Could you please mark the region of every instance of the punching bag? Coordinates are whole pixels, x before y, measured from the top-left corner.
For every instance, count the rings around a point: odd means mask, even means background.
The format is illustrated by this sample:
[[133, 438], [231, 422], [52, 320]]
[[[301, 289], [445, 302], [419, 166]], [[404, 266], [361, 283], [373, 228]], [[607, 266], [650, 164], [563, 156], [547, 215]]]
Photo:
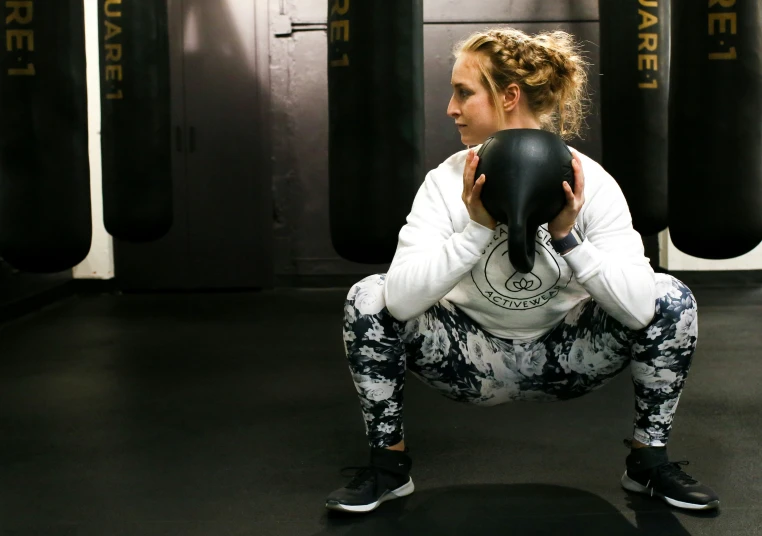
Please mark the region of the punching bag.
[[52, 2], [19, 1], [6, 3], [2, 18], [3, 30], [0, 64], [0, 256], [18, 270], [35, 273], [53, 273], [72, 268], [83, 260], [90, 251], [92, 228], [88, 141], [84, 16], [82, 0], [57, 0]]
[[669, 230], [674, 245], [683, 252], [696, 257], [711, 259], [732, 258], [747, 253], [762, 242], [762, 4], [757, 0], [672, 0], [672, 66], [670, 86], [669, 140]]
[[115, 238], [131, 242], [145, 242], [159, 239], [168, 232], [172, 224], [172, 194], [168, 19], [166, 0], [137, 0], [118, 2], [111, 0], [99, 0], [102, 150], [104, 223], [107, 231]]
[[423, 40], [422, 0], [329, 0], [328, 8], [329, 168], [330, 230], [333, 245], [337, 253], [350, 261], [373, 264], [391, 262], [396, 248], [399, 231], [404, 224], [422, 179], [424, 149]]
[[619, 184], [627, 201], [632, 217], [634, 227], [642, 236], [654, 235], [667, 227], [668, 164], [667, 153], [668, 129], [670, 6], [668, 0], [641, 0], [637, 2], [623, 2], [619, 0], [599, 0], [600, 34], [602, 159], [603, 166]]

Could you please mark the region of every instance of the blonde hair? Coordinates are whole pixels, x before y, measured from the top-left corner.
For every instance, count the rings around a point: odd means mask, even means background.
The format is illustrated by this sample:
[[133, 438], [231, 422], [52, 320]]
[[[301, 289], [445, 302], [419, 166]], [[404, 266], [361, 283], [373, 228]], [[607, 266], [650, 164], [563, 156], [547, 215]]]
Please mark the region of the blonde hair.
[[[561, 31], [542, 32], [533, 36], [512, 28], [497, 28], [475, 33], [455, 45], [453, 52], [456, 58], [465, 53], [474, 53], [481, 75], [481, 83], [489, 91], [496, 110], [500, 110], [500, 94], [512, 83], [517, 83], [527, 98], [530, 109], [538, 116], [543, 128], [559, 134], [563, 139], [579, 136], [588, 107], [586, 62], [581, 55], [580, 46], [569, 33]], [[499, 129], [503, 128], [503, 114], [498, 113]]]

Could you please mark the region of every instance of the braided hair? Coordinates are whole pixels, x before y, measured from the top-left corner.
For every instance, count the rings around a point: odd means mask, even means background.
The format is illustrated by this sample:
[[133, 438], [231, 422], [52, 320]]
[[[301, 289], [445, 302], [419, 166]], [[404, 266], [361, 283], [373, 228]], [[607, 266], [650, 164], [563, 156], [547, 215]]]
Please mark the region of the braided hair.
[[[531, 36], [519, 30], [510, 28], [496, 28], [475, 33], [455, 45], [453, 52], [456, 58], [465, 53], [474, 53], [481, 73], [482, 84], [490, 92], [495, 109], [499, 111], [500, 93], [512, 83], [518, 84], [527, 99], [530, 108], [539, 118], [543, 128], [559, 134], [564, 140], [579, 135], [588, 107], [586, 62], [581, 55], [580, 46], [569, 33], [558, 31], [544, 32]], [[499, 113], [499, 122], [502, 129], [503, 116]]]

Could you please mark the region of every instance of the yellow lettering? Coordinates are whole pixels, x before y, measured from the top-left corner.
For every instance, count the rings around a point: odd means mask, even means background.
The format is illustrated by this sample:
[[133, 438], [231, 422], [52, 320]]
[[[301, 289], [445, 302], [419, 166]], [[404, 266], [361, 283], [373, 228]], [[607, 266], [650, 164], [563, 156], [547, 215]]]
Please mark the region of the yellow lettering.
[[111, 17], [121, 17], [121, 12], [116, 10], [116, 6], [112, 11], [109, 7], [117, 5], [121, 7], [122, 0], [106, 0], [104, 5], [104, 9], [106, 16]]
[[718, 4], [722, 7], [726, 8], [734, 6], [736, 2], [736, 0], [709, 0], [709, 7], [713, 7], [717, 5]]
[[646, 7], [658, 7], [658, 0], [651, 0], [653, 1], [645, 0], [639, 0], [640, 5], [642, 5]]
[[736, 47], [731, 47], [728, 52], [714, 53], [709, 53], [707, 57], [711, 60], [733, 60], [737, 59]]
[[341, 59], [337, 60], [332, 60], [330, 64], [331, 67], [341, 67], [348, 66], [349, 64], [349, 58], [347, 54], [345, 53]]
[[116, 93], [111, 93], [107, 94], [107, 100], [123, 99], [123, 92], [124, 91], [120, 90]]
[[120, 60], [122, 56], [122, 44], [105, 44], [106, 54], [106, 60], [109, 61], [115, 61], [115, 62]]
[[[25, 50], [34, 51], [34, 34], [33, 30], [7, 30], [7, 51], [20, 50]], [[25, 38], [27, 42], [26, 46], [24, 46], [24, 42]], [[16, 46], [14, 49], [14, 38], [16, 42]]]
[[[333, 42], [337, 40], [349, 41], [349, 20], [341, 20], [337, 21], [332, 21], [330, 24], [330, 42]], [[341, 36], [343, 31], [343, 37]]]
[[[349, 8], [349, 4], [350, 0], [334, 0], [330, 13], [330, 15], [337, 14], [344, 15], [348, 12]], [[340, 6], [341, 3], [341, 8]]]
[[107, 20], [106, 19], [105, 24], [107, 31], [105, 38], [106, 41], [121, 33], [122, 32], [121, 27], [117, 25]]
[[26, 69], [9, 69], [8, 72], [11, 76], [27, 75], [27, 76], [36, 74], [34, 64], [29, 63]]
[[122, 65], [106, 65], [106, 80], [117, 80], [122, 81]]
[[641, 41], [638, 47], [638, 51], [643, 50], [653, 51], [657, 50], [658, 44], [658, 34], [654, 33], [642, 33], [637, 35]]
[[638, 70], [658, 70], [658, 56], [651, 54], [638, 54]]
[[637, 29], [642, 30], [658, 23], [659, 22], [658, 17], [647, 12], [643, 10], [639, 9], [638, 12], [641, 18], [640, 24]]
[[[33, 18], [33, 4], [32, 0], [28, 0], [24, 1], [5, 1], [6, 8], [12, 8], [13, 10], [6, 18], [6, 24], [9, 24], [14, 21], [20, 24], [29, 24]], [[21, 9], [25, 10], [23, 16], [22, 14]]]
[[658, 80], [653, 80], [652, 82], [648, 83], [639, 83], [638, 87], [641, 88], [645, 89], [658, 88]]
[[737, 13], [711, 13], [709, 16], [709, 35], [715, 35], [715, 22], [720, 22], [719, 33], [727, 33], [727, 27], [726, 23], [730, 20], [730, 34], [737, 34]]

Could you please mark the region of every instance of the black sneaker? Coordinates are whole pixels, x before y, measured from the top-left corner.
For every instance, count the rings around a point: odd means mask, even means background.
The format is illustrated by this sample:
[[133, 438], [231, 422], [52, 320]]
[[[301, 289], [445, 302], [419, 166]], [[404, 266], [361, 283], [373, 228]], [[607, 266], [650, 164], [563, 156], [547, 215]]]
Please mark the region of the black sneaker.
[[[621, 480], [622, 487], [627, 490], [658, 497], [675, 507], [694, 510], [704, 510], [719, 508], [719, 496], [710, 488], [702, 484], [683, 471], [679, 468], [690, 463], [686, 461], [669, 462], [665, 447], [646, 447], [632, 450], [626, 461], [626, 470]], [[625, 444], [630, 446], [630, 442], [625, 439]]]
[[331, 493], [326, 500], [326, 508], [333, 510], [362, 513], [374, 510], [383, 502], [409, 495], [414, 492], [414, 484], [409, 475], [413, 460], [407, 455], [408, 449], [404, 452], [385, 449], [371, 449], [370, 465], [366, 467], [352, 467], [344, 469], [357, 469], [354, 477], [346, 486]]

